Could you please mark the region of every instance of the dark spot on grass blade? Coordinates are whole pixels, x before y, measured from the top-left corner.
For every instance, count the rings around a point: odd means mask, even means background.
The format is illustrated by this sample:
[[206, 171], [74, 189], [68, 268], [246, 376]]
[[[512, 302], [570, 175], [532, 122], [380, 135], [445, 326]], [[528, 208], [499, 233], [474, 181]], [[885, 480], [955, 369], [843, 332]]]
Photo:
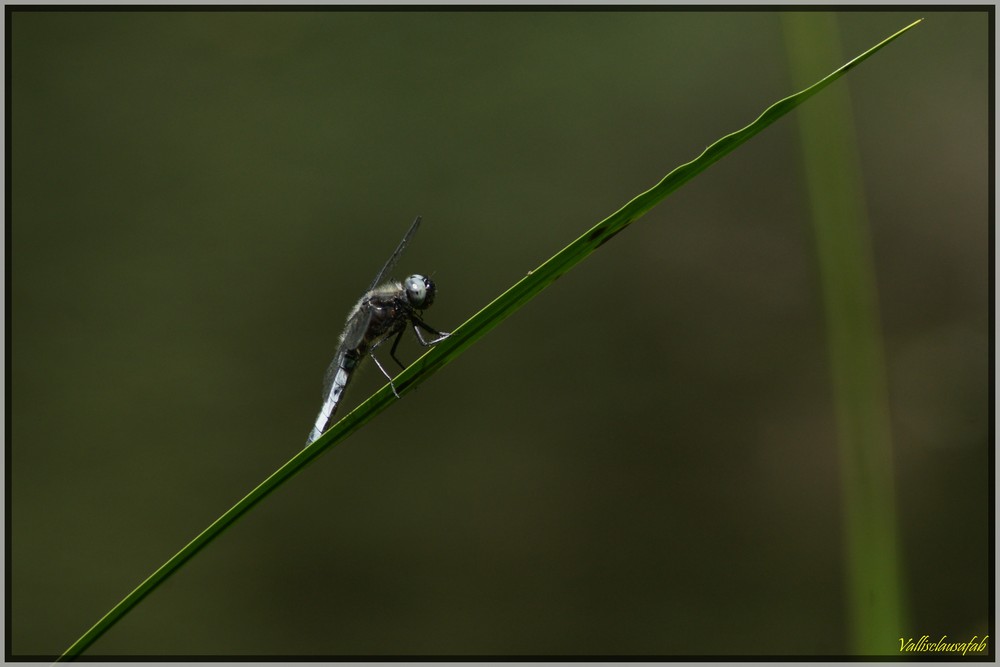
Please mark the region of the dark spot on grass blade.
[[626, 224], [613, 231], [609, 232], [608, 228], [604, 227], [595, 230], [590, 234], [588, 235], [587, 240], [592, 243], [596, 241], [595, 249], [600, 247], [615, 236], [627, 226], [627, 222]]

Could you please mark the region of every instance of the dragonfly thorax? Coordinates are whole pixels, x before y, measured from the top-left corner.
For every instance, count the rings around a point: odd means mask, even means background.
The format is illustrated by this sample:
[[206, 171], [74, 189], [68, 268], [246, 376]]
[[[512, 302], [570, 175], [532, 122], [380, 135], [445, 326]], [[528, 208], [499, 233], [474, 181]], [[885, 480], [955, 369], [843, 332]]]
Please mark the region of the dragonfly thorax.
[[436, 287], [432, 280], [419, 274], [413, 274], [407, 278], [403, 283], [403, 287], [405, 291], [407, 300], [414, 309], [421, 310], [428, 308], [433, 303], [436, 292]]

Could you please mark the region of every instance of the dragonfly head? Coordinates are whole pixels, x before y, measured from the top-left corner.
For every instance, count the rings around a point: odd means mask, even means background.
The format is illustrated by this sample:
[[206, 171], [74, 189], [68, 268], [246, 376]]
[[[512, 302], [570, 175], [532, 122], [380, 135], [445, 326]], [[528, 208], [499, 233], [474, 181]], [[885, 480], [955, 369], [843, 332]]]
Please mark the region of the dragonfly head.
[[430, 278], [418, 274], [414, 274], [405, 279], [403, 284], [408, 302], [414, 309], [421, 310], [428, 308], [433, 303], [436, 292], [436, 287], [434, 283]]

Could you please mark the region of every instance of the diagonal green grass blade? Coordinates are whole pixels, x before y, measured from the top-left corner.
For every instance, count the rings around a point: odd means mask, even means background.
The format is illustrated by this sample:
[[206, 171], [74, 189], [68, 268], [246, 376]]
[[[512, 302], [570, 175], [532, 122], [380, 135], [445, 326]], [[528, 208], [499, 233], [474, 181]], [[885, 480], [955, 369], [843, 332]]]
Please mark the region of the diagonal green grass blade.
[[[451, 336], [412, 364], [393, 381], [401, 395], [424, 381], [587, 256], [684, 184], [916, 25], [918, 20], [869, 49], [808, 88], [771, 105], [751, 124], [716, 141], [695, 159], [674, 169], [655, 186], [637, 196], [612, 215], [595, 226], [518, 282], [459, 327]], [[336, 446], [396, 400], [387, 385], [342, 419], [324, 435], [291, 459], [220, 517], [138, 586], [62, 654], [61, 660], [70, 659], [80, 654], [177, 569], [265, 497], [328, 449]]]

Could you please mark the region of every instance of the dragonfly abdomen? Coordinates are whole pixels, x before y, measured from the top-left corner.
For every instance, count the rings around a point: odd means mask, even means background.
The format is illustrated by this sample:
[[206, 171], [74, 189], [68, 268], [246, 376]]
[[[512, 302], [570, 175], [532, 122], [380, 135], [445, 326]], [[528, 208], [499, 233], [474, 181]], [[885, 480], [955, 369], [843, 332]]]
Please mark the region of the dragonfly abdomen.
[[[324, 392], [324, 401], [314, 426], [307, 439], [306, 446], [318, 439], [327, 428], [337, 410], [344, 391], [364, 355], [364, 350], [359, 352], [355, 350], [347, 350], [337, 356], [327, 372], [327, 386]], [[363, 343], [361, 347], [365, 347]]]

